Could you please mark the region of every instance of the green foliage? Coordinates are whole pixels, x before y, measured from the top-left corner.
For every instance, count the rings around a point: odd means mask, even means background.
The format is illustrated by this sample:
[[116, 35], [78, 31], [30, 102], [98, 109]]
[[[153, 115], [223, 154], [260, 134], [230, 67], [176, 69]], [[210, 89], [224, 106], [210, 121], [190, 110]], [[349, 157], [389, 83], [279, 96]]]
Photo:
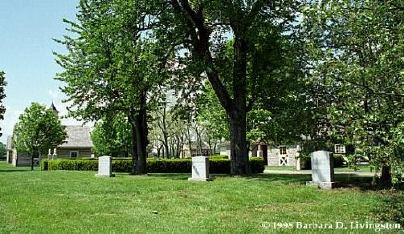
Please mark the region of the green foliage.
[[[124, 115], [133, 130], [131, 131], [133, 163], [137, 165], [133, 173], [145, 174], [145, 161], [147, 156], [148, 134], [148, 113], [160, 96], [157, 87], [165, 80], [164, 69], [171, 50], [165, 50], [160, 43], [158, 47], [150, 29], [154, 22], [153, 17], [148, 16], [154, 12], [149, 12], [143, 1], [107, 0], [95, 0], [93, 1], [80, 1], [78, 8], [77, 21], [64, 20], [68, 25], [69, 35], [60, 40], [55, 40], [67, 48], [67, 54], [55, 54], [57, 63], [64, 69], [55, 78], [65, 83], [62, 90], [67, 96], [70, 102], [69, 115], [87, 121], [96, 121], [119, 114]], [[108, 150], [98, 148], [102, 151]]]
[[[163, 160], [147, 159], [147, 171], [150, 173], [191, 173], [191, 169], [192, 163], [191, 159], [161, 159]], [[42, 160], [41, 165], [41, 170], [63, 170], [98, 171], [98, 160]], [[230, 174], [230, 160], [224, 159], [210, 159], [210, 173], [225, 174]], [[115, 172], [130, 172], [132, 165], [130, 160], [112, 160], [112, 170]], [[250, 162], [252, 173], [262, 173], [264, 170], [264, 163], [262, 159], [251, 159]]]
[[43, 160], [41, 160], [40, 163], [40, 168], [42, 171], [46, 171], [50, 169], [48, 167], [48, 163], [49, 161], [45, 159]]
[[6, 156], [7, 151], [6, 146], [4, 143], [0, 142], [0, 158], [5, 158]]
[[23, 114], [20, 115], [18, 122], [15, 127], [13, 141], [14, 139], [17, 150], [22, 152], [26, 152], [32, 155], [37, 154], [47, 154], [48, 150], [56, 147], [64, 142], [67, 136], [65, 130], [58, 117], [51, 109], [37, 103], [32, 103], [30, 107], [26, 108]]
[[210, 139], [218, 141], [229, 138], [229, 128], [228, 119], [225, 111], [221, 105], [210, 84], [206, 84], [203, 89], [203, 94], [199, 96], [196, 102], [197, 115], [196, 119], [197, 123], [203, 127], [206, 131]]
[[[7, 84], [7, 82], [5, 80], [5, 73], [2, 71], [0, 71], [0, 120], [3, 120], [6, 109], [3, 103], [3, 100], [6, 96], [5, 91], [5, 87]], [[2, 135], [1, 131], [1, 127], [0, 130], [0, 136]]]
[[345, 160], [343, 156], [344, 155], [334, 154], [333, 155], [333, 162], [334, 168], [336, 168], [343, 167], [345, 162]]
[[306, 8], [304, 22], [308, 40], [306, 45], [311, 67], [310, 76], [322, 89], [324, 93], [319, 92], [319, 96], [328, 102], [323, 109], [329, 123], [327, 131], [332, 133], [331, 137], [336, 141], [355, 146], [355, 155], [368, 158], [373, 166], [379, 170], [383, 167], [390, 168], [394, 178], [392, 182], [399, 183], [403, 179], [402, 174], [403, 156], [402, 137], [399, 133], [403, 131], [404, 108], [403, 95], [404, 91], [403, 74], [404, 28], [400, 22], [402, 21], [403, 9], [399, 7], [401, 2], [396, 0], [380, 2], [373, 1], [355, 2], [346, 0], [335, 2], [313, 1], [311, 7]]
[[[340, 168], [345, 166], [346, 162], [343, 156], [343, 155], [336, 154], [332, 154], [332, 156], [333, 164], [334, 168]], [[299, 157], [301, 161], [301, 168], [305, 170], [310, 170], [311, 168], [311, 158], [309, 154], [301, 154]]]
[[[232, 174], [248, 174], [247, 124], [247, 113], [255, 107], [272, 112], [268, 107], [274, 107], [273, 103], [283, 95], [289, 95], [289, 92], [271, 92], [291, 84], [298, 76], [299, 65], [294, 58], [294, 50], [297, 44], [295, 31], [297, 27], [298, 10], [300, 3], [296, 1], [283, 2], [281, 6], [267, 1], [182, 1], [174, 0], [166, 4], [161, 4], [164, 8], [158, 18], [161, 25], [156, 29], [158, 38], [161, 43], [169, 43], [177, 52], [176, 60], [179, 64], [175, 70], [180, 73], [174, 81], [180, 89], [186, 90], [182, 92], [187, 100], [192, 99], [191, 92], [198, 93], [198, 89], [208, 80], [216, 97], [222, 109], [215, 103], [201, 114], [199, 121], [209, 128], [209, 133], [217, 138], [226, 132], [228, 126], [230, 131], [228, 138], [232, 143]], [[227, 124], [221, 124], [218, 130], [214, 129], [216, 122], [226, 119]], [[254, 132], [254, 137], [260, 137], [262, 132]], [[277, 86], [276, 80], [287, 85]], [[263, 102], [266, 108], [261, 108]], [[223, 112], [227, 113], [223, 119]]]
[[108, 155], [115, 157], [118, 156], [128, 156], [131, 146], [131, 131], [130, 126], [125, 116], [121, 114], [117, 114], [110, 118], [104, 118], [100, 121], [96, 123], [94, 129], [91, 133], [91, 138], [94, 145], [94, 150], [97, 156]]

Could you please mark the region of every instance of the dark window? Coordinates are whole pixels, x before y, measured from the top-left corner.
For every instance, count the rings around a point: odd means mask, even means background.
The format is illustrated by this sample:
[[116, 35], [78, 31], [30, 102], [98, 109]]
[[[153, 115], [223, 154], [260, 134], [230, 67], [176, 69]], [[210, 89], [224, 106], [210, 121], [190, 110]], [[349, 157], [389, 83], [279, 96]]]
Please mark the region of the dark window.
[[70, 157], [73, 158], [77, 158], [78, 156], [78, 152], [76, 151], [71, 151], [70, 153]]
[[280, 154], [282, 155], [286, 155], [287, 153], [286, 147], [280, 147]]

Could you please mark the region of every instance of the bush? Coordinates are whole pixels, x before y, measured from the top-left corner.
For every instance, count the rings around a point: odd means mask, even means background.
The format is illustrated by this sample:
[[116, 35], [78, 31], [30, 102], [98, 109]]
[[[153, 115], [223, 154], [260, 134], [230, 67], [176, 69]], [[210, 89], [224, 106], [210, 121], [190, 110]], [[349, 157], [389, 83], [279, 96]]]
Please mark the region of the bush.
[[[147, 159], [147, 171], [150, 173], [191, 173], [192, 160], [188, 159], [165, 159], [161, 160], [151, 159]], [[98, 160], [42, 160], [41, 165], [41, 170], [69, 170], [92, 171], [98, 171]], [[226, 159], [210, 159], [210, 173], [219, 174], [230, 174], [230, 160]], [[115, 172], [131, 172], [131, 168], [132, 164], [131, 160], [112, 160], [112, 170]], [[252, 173], [262, 173], [264, 170], [264, 161], [258, 158], [254, 158], [250, 160], [251, 169]]]
[[343, 156], [344, 155], [337, 154], [333, 154], [333, 160], [334, 168], [343, 167], [344, 165], [345, 160]]
[[48, 160], [41, 160], [40, 165], [40, 169], [45, 171], [48, 170]]
[[209, 155], [209, 159], [226, 159], [230, 158], [226, 155], [215, 154], [210, 156]]

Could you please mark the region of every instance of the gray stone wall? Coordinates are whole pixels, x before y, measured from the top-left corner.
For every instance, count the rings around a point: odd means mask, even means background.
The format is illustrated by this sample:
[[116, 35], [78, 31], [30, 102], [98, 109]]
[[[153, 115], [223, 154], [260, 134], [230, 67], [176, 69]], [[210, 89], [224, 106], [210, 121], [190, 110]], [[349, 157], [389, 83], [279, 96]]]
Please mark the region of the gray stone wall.
[[[297, 159], [295, 158], [299, 156], [299, 152], [298, 151], [299, 149], [297, 145], [282, 145], [280, 146], [268, 146], [268, 165], [271, 166], [280, 166], [281, 164], [281, 157], [285, 157], [287, 159], [287, 163], [286, 166], [296, 166]], [[280, 147], [286, 147], [286, 155], [281, 155], [280, 152]]]
[[57, 148], [57, 158], [70, 159], [70, 152], [76, 151], [77, 153], [78, 151], [78, 158], [86, 157], [90, 157], [92, 153], [92, 149], [90, 148], [79, 148], [81, 149], [75, 148]]

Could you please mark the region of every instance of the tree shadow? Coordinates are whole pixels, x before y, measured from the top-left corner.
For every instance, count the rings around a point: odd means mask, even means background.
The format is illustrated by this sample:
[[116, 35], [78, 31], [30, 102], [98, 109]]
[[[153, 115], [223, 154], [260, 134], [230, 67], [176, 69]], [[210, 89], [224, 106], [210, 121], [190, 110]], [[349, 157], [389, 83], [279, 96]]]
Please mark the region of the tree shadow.
[[148, 173], [147, 175], [151, 177], [156, 177], [165, 179], [170, 180], [188, 180], [189, 177], [191, 177], [191, 173]]
[[404, 228], [404, 192], [400, 191], [388, 190], [383, 190], [385, 191], [381, 191], [381, 195], [383, 196], [382, 203], [373, 209], [372, 212], [376, 217], [378, 219], [383, 222], [387, 222], [400, 224], [402, 228], [403, 226]]
[[2, 172], [6, 173], [19, 172], [27, 172], [32, 170], [29, 169], [14, 169], [16, 170], [11, 169], [7, 169], [3, 170], [5, 169], [0, 169], [0, 173], [4, 173]]

